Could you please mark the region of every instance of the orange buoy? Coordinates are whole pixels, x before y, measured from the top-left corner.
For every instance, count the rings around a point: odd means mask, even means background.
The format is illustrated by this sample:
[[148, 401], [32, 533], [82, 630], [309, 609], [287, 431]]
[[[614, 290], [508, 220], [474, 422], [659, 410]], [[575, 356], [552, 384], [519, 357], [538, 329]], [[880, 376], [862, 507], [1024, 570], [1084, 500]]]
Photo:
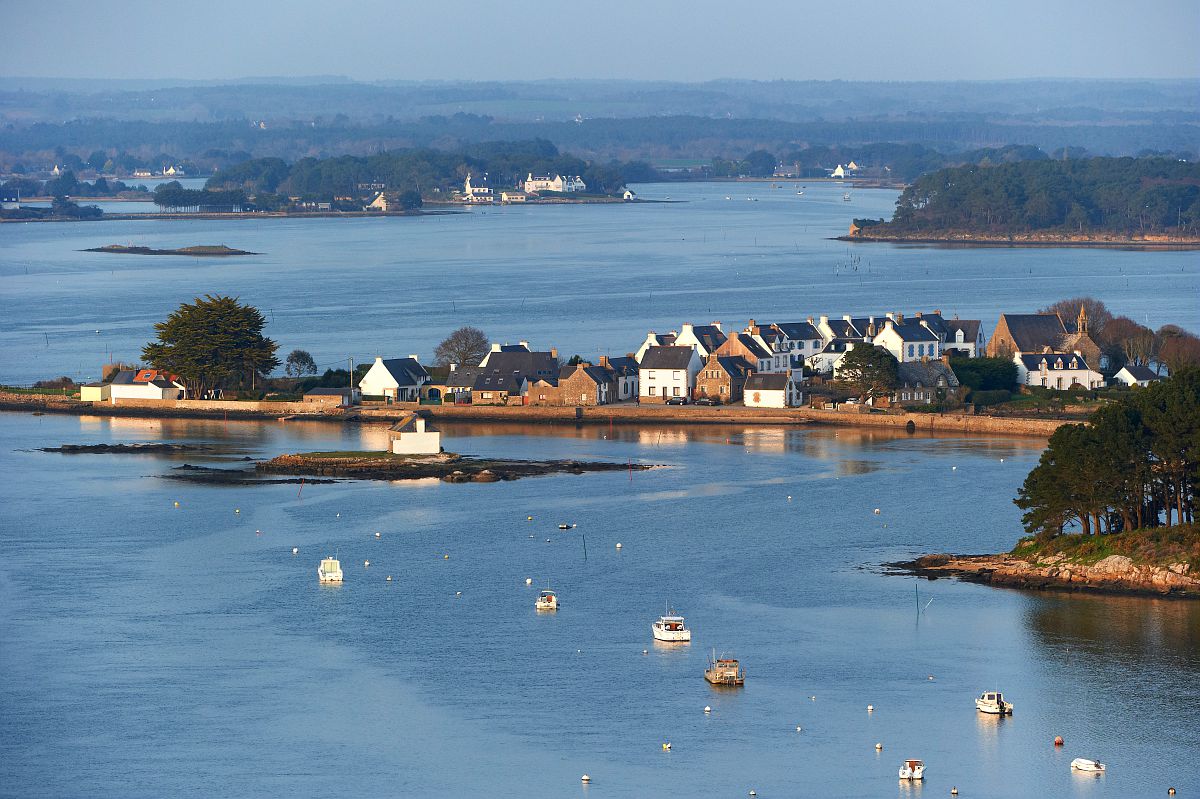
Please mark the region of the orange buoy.
[[1054, 740], [1054, 746], [1061, 746], [1065, 743], [1061, 736], [1056, 736]]

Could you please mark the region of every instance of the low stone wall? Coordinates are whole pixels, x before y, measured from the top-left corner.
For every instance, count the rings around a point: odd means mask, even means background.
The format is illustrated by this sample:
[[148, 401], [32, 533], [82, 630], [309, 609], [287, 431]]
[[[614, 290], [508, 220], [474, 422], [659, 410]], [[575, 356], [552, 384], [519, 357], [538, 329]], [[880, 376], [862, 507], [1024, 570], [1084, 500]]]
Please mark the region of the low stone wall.
[[195, 400], [139, 399], [118, 399], [113, 405], [120, 408], [168, 409], [190, 411], [246, 413], [263, 413], [275, 415], [338, 413], [338, 408], [319, 403], [272, 401]]

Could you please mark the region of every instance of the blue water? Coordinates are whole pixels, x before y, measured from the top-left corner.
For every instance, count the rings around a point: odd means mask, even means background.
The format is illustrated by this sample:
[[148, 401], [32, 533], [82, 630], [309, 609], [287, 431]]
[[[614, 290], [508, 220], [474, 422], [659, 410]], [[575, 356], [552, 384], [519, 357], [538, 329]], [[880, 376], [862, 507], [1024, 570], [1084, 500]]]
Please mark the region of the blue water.
[[[1125, 797], [1200, 792], [1200, 730], [1189, 701], [1200, 674], [1200, 607], [1195, 603], [1028, 593], [883, 575], [877, 564], [927, 551], [992, 551], [1012, 545], [1020, 524], [1010, 498], [1044, 445], [1040, 440], [908, 436], [846, 430], [724, 427], [651, 429], [555, 426], [456, 425], [446, 428], [447, 449], [483, 455], [594, 458], [667, 465], [654, 471], [557, 476], [494, 484], [355, 482], [230, 488], [161, 479], [184, 461], [226, 467], [278, 452], [383, 447], [384, 427], [0, 415], [0, 796], [384, 796], [739, 797], [946, 795], [954, 784], [964, 797]], [[64, 455], [33, 450], [63, 443], [161, 441], [211, 445], [215, 450], [174, 456]], [[712, 648], [739, 656], [749, 673], [744, 690], [718, 692], [701, 679], [705, 656]], [[648, 627], [667, 602], [686, 615], [696, 635], [690, 646], [654, 646]], [[978, 692], [996, 688], [1017, 705], [1012, 718], [982, 717], [972, 706]], [[347, 573], [343, 587], [318, 587], [314, 572], [320, 557], [337, 552]], [[924, 787], [897, 786], [896, 769], [905, 757], [923, 757], [929, 770]], [[533, 597], [548, 581], [563, 600], [557, 615], [535, 614]], [[1096, 757], [1110, 766], [1101, 779], [1071, 774], [1070, 759]]]
[[[799, 197], [792, 185], [728, 184], [660, 184], [637, 187], [640, 197], [673, 202], [598, 206], [497, 207], [423, 218], [338, 219], [142, 220], [0, 225], [0, 383], [24, 384], [60, 374], [91, 381], [108, 358], [135, 361], [158, 323], [182, 302], [207, 293], [235, 294], [268, 314], [267, 333], [286, 351], [308, 349], [323, 369], [365, 359], [416, 353], [428, 359], [440, 338], [463, 323], [479, 326], [496, 341], [524, 341], [572, 355], [623, 354], [637, 348], [647, 332], [718, 320], [740, 329], [748, 319], [789, 321], [814, 316], [942, 309], [944, 314], [982, 319], [988, 334], [1003, 311], [1031, 311], [1067, 297], [1094, 294], [1118, 312], [1155, 327], [1169, 322], [1200, 331], [1200, 260], [1194, 252], [1155, 253], [1072, 249], [958, 249], [888, 245], [849, 245], [829, 239], [845, 232], [852, 218], [889, 216], [897, 192], [811, 183]], [[220, 260], [78, 252], [111, 243], [167, 247], [221, 243], [264, 254]]]

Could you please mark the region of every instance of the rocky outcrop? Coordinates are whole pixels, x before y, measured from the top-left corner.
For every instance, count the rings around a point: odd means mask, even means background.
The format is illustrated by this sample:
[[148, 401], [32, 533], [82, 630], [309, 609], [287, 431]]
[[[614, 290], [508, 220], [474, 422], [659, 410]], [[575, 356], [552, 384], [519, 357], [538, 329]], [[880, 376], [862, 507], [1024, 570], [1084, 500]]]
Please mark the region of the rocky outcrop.
[[1111, 555], [1093, 563], [1081, 563], [1070, 559], [1062, 553], [1054, 553], [1031, 562], [1008, 555], [927, 555], [910, 562], [884, 564], [895, 573], [911, 574], [928, 578], [953, 577], [966, 581], [1009, 587], [1155, 595], [1200, 599], [1200, 574], [1186, 562], [1157, 565], [1139, 564], [1124, 555]]
[[378, 480], [394, 480], [436, 478], [453, 483], [472, 482], [487, 483], [554, 474], [579, 474], [602, 471], [638, 471], [654, 468], [648, 464], [562, 460], [528, 461], [522, 460], [477, 458], [448, 453], [420, 456], [397, 456], [384, 453], [338, 454], [309, 453], [282, 455], [255, 466], [260, 474], [307, 475], [340, 478]]

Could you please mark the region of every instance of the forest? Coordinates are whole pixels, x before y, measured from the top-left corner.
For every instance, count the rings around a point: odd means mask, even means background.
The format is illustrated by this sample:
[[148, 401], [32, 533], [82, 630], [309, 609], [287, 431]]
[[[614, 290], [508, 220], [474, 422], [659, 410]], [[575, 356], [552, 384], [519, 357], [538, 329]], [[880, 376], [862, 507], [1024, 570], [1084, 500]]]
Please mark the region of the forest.
[[1200, 231], [1200, 165], [1170, 158], [1151, 157], [1147, 158], [1097, 158], [1054, 160], [1029, 160], [993, 165], [972, 165], [939, 170], [917, 178], [901, 194], [892, 220], [854, 220], [861, 227], [868, 228], [871, 236], [960, 233], [1003, 234], [1050, 231], [1072, 234], [1104, 233], [1197, 235]]
[[1126, 396], [1097, 410], [1085, 424], [1064, 425], [1053, 434], [1036, 467], [1028, 474], [1014, 502], [1022, 509], [1025, 529], [1043, 539], [1053, 538], [1076, 524], [1085, 535], [1194, 523], [1195, 519], [1195, 487], [1200, 471], [1200, 369], [1183, 369], [1167, 380], [1131, 392]]

